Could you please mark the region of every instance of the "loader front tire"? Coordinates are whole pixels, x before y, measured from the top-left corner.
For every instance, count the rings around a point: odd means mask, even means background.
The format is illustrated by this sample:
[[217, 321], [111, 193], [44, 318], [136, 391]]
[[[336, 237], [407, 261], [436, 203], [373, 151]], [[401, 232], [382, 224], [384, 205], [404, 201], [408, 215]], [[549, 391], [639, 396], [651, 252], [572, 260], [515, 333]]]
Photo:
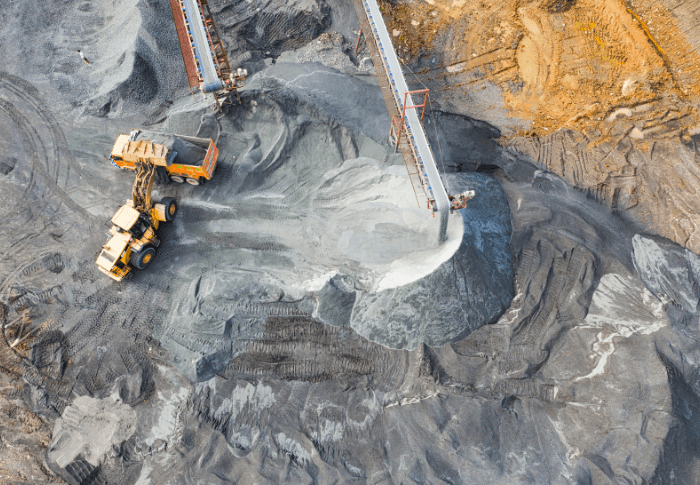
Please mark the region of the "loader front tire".
[[160, 202], [165, 208], [165, 222], [172, 222], [175, 218], [178, 211], [178, 207], [176, 199], [172, 197], [164, 197]]
[[156, 254], [156, 248], [150, 245], [147, 245], [137, 252], [133, 252], [131, 256], [130, 261], [131, 265], [137, 269], [142, 270], [147, 268], [152, 262]]

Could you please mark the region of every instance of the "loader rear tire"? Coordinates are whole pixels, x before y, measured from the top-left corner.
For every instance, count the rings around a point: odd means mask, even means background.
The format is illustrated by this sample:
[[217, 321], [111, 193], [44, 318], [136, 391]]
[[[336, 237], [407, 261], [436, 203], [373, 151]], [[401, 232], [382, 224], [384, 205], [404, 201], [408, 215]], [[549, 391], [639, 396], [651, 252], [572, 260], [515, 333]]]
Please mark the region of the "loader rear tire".
[[131, 256], [130, 261], [131, 265], [137, 269], [142, 270], [147, 268], [152, 262], [156, 254], [156, 248], [150, 245], [147, 245], [141, 250], [137, 252], [133, 252]]
[[165, 222], [172, 222], [175, 218], [178, 211], [178, 207], [176, 199], [172, 197], [164, 197], [159, 203], [165, 206]]

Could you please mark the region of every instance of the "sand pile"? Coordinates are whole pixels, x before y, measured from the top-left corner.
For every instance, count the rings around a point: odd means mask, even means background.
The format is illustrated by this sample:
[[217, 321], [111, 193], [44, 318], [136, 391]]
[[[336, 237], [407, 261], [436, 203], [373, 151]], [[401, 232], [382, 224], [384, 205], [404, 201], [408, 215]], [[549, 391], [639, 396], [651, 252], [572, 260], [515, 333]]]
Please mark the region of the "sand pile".
[[[434, 219], [416, 204], [401, 160], [385, 143], [388, 121], [377, 85], [329, 66], [331, 59], [347, 58], [350, 23], [339, 22], [346, 43], [324, 43], [323, 63], [299, 64], [312, 48], [266, 67], [249, 57], [255, 69], [238, 104], [217, 115], [212, 104], [159, 87], [156, 97], [133, 97], [136, 117], [129, 117], [118, 87], [111, 90], [117, 107], [105, 118], [92, 109], [89, 90], [112, 82], [104, 70], [89, 84], [79, 57], [72, 67], [66, 46], [21, 68], [12, 49], [0, 53], [14, 72], [0, 76], [0, 245], [6, 256], [0, 263], [0, 297], [3, 327], [28, 312], [33, 330], [24, 347], [10, 347], [15, 330], [0, 334], [0, 366], [7, 375], [0, 398], [0, 423], [18, 434], [10, 440], [0, 431], [0, 473], [17, 457], [30, 455], [18, 470], [39, 483], [63, 478], [67, 483], [359, 483], [648, 483], [697, 482], [698, 446], [698, 256], [674, 243], [650, 236], [606, 206], [540, 165], [516, 146], [497, 145], [498, 128], [483, 122], [444, 112], [433, 120], [449, 170], [474, 169], [484, 173], [454, 173], [445, 178], [454, 191], [475, 188], [478, 197], [450, 219], [450, 244], [436, 250]], [[181, 213], [161, 233], [163, 241], [152, 267], [120, 285], [98, 273], [93, 260], [106, 238], [103, 224], [130, 192], [134, 174], [113, 169], [104, 159], [116, 135], [147, 123], [156, 131], [214, 138], [221, 153], [214, 179], [204, 186], [158, 185], [153, 197], [177, 196]], [[212, 5], [233, 27], [235, 14], [245, 11], [248, 19], [224, 35], [230, 47], [244, 27], [266, 18], [252, 50], [289, 48], [271, 26], [321, 24], [344, 10], [327, 13], [323, 3], [265, 4], [256, 12], [246, 2]], [[170, 70], [181, 67], [177, 42], [171, 50], [146, 40], [151, 23], [169, 24], [168, 8], [138, 3], [141, 26], [124, 41], [125, 51], [145, 49], [134, 38], [143, 38]], [[62, 12], [49, 7], [45, 21], [62, 42], [87, 33], [75, 29], [77, 12], [95, 12], [92, 6], [69, 2]], [[39, 7], [29, 2], [0, 7], [16, 15]], [[11, 22], [0, 36], [21, 35], [20, 23]], [[92, 53], [98, 64], [111, 58], [106, 50]], [[113, 28], [105, 15], [104, 31]]]
[[[359, 79], [338, 77], [338, 73], [318, 65], [307, 66], [279, 63], [253, 77], [243, 93], [244, 105], [219, 119], [219, 150], [230, 155], [221, 162], [216, 179], [199, 191], [186, 190], [180, 205], [182, 218], [174, 224], [166, 270], [174, 276], [171, 287], [174, 305], [163, 327], [157, 333], [180, 369], [193, 380], [204, 380], [226, 370], [232, 358], [249, 348], [248, 342], [262, 337], [266, 320], [274, 315], [313, 317], [330, 325], [350, 327], [367, 338], [392, 347], [413, 349], [423, 342], [439, 345], [457, 339], [493, 319], [504, 309], [512, 294], [510, 261], [508, 212], [503, 194], [485, 178], [463, 176], [454, 180], [455, 190], [477, 189], [483, 194], [467, 214], [451, 216], [448, 244], [436, 249], [437, 222], [428, 211], [418, 207], [401, 159], [370, 138], [347, 127], [354, 125], [377, 138], [375, 119], [362, 123], [359, 114], [376, 110], [378, 92], [357, 100], [339, 94], [366, 90]], [[185, 99], [172, 107], [163, 131], [201, 120], [201, 106]], [[161, 191], [184, 190], [170, 185]], [[350, 101], [356, 105], [353, 111], [345, 108]], [[493, 219], [494, 209], [499, 215], [498, 223]]]
[[[517, 2], [484, 2], [477, 4], [436, 0], [428, 2], [383, 3], [398, 51], [433, 93], [443, 110], [461, 113], [496, 123], [510, 135], [515, 133], [542, 136], [563, 127], [577, 131], [598, 130], [606, 134], [604, 121], [616, 109], [656, 103], [658, 115], [633, 116], [633, 125], [641, 133], [685, 133], [699, 122], [695, 105], [700, 57], [690, 44], [693, 35], [678, 28], [678, 20], [672, 11], [656, 3], [636, 2], [633, 8], [624, 2], [578, 0], [574, 2], [535, 2], [524, 6]], [[675, 113], [669, 117], [668, 103], [675, 105]], [[508, 116], [499, 108], [504, 103]]]
[[[384, 9], [398, 47], [417, 76], [413, 80], [430, 88], [435, 103], [447, 112], [465, 114], [475, 119], [473, 125], [485, 120], [499, 129], [484, 134], [530, 156], [534, 164], [563, 176], [568, 182], [653, 233], [667, 237], [698, 253], [697, 183], [696, 164], [697, 112], [698, 41], [695, 26], [700, 21], [689, 3], [667, 5], [645, 2], [542, 2], [525, 5], [497, 2], [471, 5], [460, 2], [402, 2]], [[493, 147], [475, 137], [457, 133], [447, 114], [442, 126], [450, 145], [467, 137], [475, 154], [449, 153], [450, 164], [463, 167], [491, 164], [484, 155]]]

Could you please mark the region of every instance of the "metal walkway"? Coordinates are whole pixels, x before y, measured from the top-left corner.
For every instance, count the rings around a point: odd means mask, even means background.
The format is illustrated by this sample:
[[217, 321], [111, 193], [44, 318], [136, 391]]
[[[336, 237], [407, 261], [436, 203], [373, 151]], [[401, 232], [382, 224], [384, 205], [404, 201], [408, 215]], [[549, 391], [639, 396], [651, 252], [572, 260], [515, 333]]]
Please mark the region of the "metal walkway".
[[198, 87], [204, 93], [216, 93], [220, 91], [237, 89], [245, 74], [231, 70], [224, 46], [219, 36], [206, 0], [170, 0], [171, 7], [188, 76], [188, 80], [191, 88]]
[[[389, 110], [398, 113], [399, 118], [404, 117], [399, 122], [399, 138], [402, 134], [410, 150], [404, 151], [404, 159], [411, 161], [415, 168], [432, 209], [438, 212], [440, 224], [439, 228], [438, 243], [443, 243], [446, 239], [446, 232], [451, 203], [436, 165], [433, 154], [425, 134], [416, 109], [425, 106], [416, 104], [408, 87], [380, 10], [375, 0], [353, 0], [364, 31], [370, 31], [374, 46], [368, 42], [374, 58], [378, 58], [388, 79], [383, 80], [378, 68], [377, 74], [384, 91], [389, 90], [392, 97], [385, 96]], [[389, 105], [389, 98], [393, 101], [393, 110]], [[375, 68], [379, 67], [375, 59]], [[413, 174], [409, 171], [409, 176]]]

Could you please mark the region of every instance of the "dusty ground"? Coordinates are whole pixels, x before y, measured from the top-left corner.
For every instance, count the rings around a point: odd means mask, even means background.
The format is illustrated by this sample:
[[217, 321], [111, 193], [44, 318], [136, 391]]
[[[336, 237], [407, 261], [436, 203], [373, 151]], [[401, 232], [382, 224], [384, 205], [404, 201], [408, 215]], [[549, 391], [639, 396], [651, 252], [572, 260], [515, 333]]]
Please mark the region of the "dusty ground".
[[2, 396], [0, 400], [0, 439], [2, 440], [0, 456], [0, 481], [7, 484], [24, 483], [65, 483], [48, 470], [44, 462], [43, 455], [51, 440], [51, 432], [44, 419], [28, 410], [23, 398], [27, 387], [23, 380], [2, 375]]
[[698, 111], [700, 66], [698, 62], [697, 13], [690, 3], [626, 2], [611, 1], [511, 2], [450, 2], [430, 1], [383, 3], [386, 17], [409, 69], [415, 72], [415, 86], [425, 85], [432, 90], [434, 102], [444, 111], [463, 114], [490, 123], [501, 131], [492, 137], [530, 156], [535, 163], [564, 177], [569, 182], [653, 233], [669, 238], [700, 253], [700, 223], [696, 193], [700, 190], [697, 157]]
[[[664, 234], [695, 251], [695, 134], [683, 142], [676, 134], [694, 114], [661, 123], [662, 131], [641, 123], [665, 106], [689, 106], [681, 77], [671, 77], [667, 63], [617, 4], [518, 6], [431, 5], [442, 28], [433, 30], [432, 51], [414, 51], [416, 69], [440, 65], [445, 73], [423, 72], [437, 97], [426, 125], [440, 140], [449, 172], [445, 179], [455, 192], [475, 188], [478, 196], [450, 219], [450, 242], [443, 248], [434, 248], [434, 219], [417, 207], [402, 162], [385, 143], [389, 117], [367, 62], [351, 53], [358, 27], [351, 5], [338, 1], [210, 2], [233, 59], [251, 69], [241, 101], [222, 113], [188, 93], [166, 2], [36, 2], [3, 3], [0, 60], [7, 70], [0, 75], [0, 322], [1, 395], [0, 472], [5, 482], [92, 484], [283, 483], [688, 484], [700, 479], [700, 326], [700, 257], [680, 245], [652, 234]], [[216, 138], [221, 154], [215, 180], [202, 187], [158, 185], [155, 196], [176, 195], [182, 208], [175, 222], [163, 228], [163, 244], [152, 268], [119, 285], [97, 272], [93, 259], [106, 238], [104, 223], [129, 192], [133, 175], [111, 168], [103, 159], [117, 134], [137, 127]], [[588, 94], [620, 111], [609, 122], [585, 116], [548, 136], [517, 136], [518, 130], [531, 132], [546, 99], [562, 89], [542, 66], [543, 55], [565, 58], [555, 16], [581, 21], [566, 69]], [[437, 90], [482, 74], [472, 69], [447, 74], [446, 67], [488, 56], [486, 47], [458, 57], [448, 45], [468, 8], [474, 15], [491, 12], [499, 22], [469, 20], [490, 38], [518, 39], [509, 62], [522, 62], [526, 74], [511, 91], [497, 76], [445, 91]], [[627, 87], [644, 102], [639, 110], [619, 104], [599, 86], [618, 86], [648, 65], [649, 72]], [[606, 50], [610, 35], [632, 50], [616, 72]], [[690, 40], [694, 25], [690, 14], [675, 27]], [[75, 50], [82, 47], [94, 68], [83, 65]], [[666, 57], [694, 62], [663, 46]], [[582, 11], [596, 12], [596, 19], [578, 19]], [[645, 6], [627, 6], [642, 17]], [[688, 217], [672, 219], [680, 207]]]

